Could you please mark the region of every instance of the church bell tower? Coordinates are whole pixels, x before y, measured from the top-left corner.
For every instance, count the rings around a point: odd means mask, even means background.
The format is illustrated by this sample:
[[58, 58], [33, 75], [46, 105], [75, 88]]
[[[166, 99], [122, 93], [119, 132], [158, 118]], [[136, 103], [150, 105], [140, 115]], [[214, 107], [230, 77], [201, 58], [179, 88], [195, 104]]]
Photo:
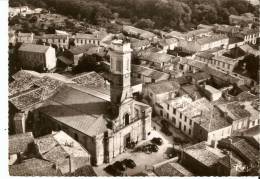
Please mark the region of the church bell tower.
[[109, 53], [110, 57], [110, 63], [111, 81], [110, 85], [111, 101], [113, 105], [119, 106], [125, 99], [130, 98], [132, 97], [131, 86], [131, 54], [132, 50], [130, 46], [130, 43], [125, 43], [121, 40], [114, 40], [111, 45]]

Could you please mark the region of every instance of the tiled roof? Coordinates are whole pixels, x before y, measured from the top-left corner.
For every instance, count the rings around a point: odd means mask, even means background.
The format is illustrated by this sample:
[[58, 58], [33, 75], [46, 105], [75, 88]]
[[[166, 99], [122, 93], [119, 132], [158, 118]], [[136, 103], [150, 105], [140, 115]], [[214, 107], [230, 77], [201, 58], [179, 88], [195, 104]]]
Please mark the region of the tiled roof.
[[149, 88], [156, 94], [161, 94], [169, 92], [171, 92], [179, 90], [180, 86], [179, 84], [173, 81], [162, 81], [157, 83], [151, 84], [149, 84]]
[[156, 63], [160, 63], [167, 62], [171, 61], [173, 58], [173, 56], [163, 53], [155, 53], [147, 51], [141, 51], [143, 52], [139, 52], [138, 57], [139, 59], [148, 61]]
[[[95, 136], [100, 132], [104, 132], [106, 129], [106, 120], [101, 116], [108, 114], [108, 106], [109, 102], [99, 97], [93, 95], [71, 86], [63, 86], [55, 95], [50, 98], [46, 104], [39, 109], [40, 111], [58, 121], [79, 131], [90, 136]], [[97, 128], [93, 128], [94, 125]]]
[[91, 47], [95, 47], [95, 45], [91, 44], [86, 44], [88, 45], [83, 45], [74, 47], [69, 50], [72, 54], [77, 55], [82, 53], [86, 53]]
[[146, 39], [147, 38], [152, 38], [156, 36], [156, 35], [148, 31], [143, 30], [135, 27], [131, 26], [124, 25], [123, 27], [123, 31], [124, 31], [130, 34], [141, 35], [139, 36]]
[[196, 118], [193, 119], [193, 121], [197, 122], [199, 125], [209, 132], [216, 131], [220, 129], [226, 128], [227, 127], [232, 125], [224, 118], [223, 118], [217, 110], [218, 109], [213, 109], [215, 110], [210, 112], [210, 113], [214, 113], [214, 115], [208, 117], [200, 116]]
[[176, 109], [179, 108], [184, 108], [184, 107], [192, 102], [192, 100], [189, 96], [185, 95], [184, 95], [180, 97], [177, 97], [174, 99], [167, 101], [167, 105], [168, 104], [174, 108]]
[[160, 166], [155, 168], [154, 171], [154, 173], [158, 176], [192, 176], [192, 173], [190, 172], [181, 165], [179, 163], [175, 162], [169, 162], [171, 163], [166, 163]]
[[208, 146], [207, 145], [205, 142], [201, 142], [196, 144], [185, 148], [184, 151], [186, 153], [190, 156], [192, 157], [201, 163], [206, 166], [212, 166], [218, 162], [221, 159], [225, 157], [226, 156], [222, 154], [219, 149], [215, 148], [212, 148]]
[[132, 48], [137, 48], [141, 47], [148, 46], [150, 45], [150, 41], [146, 40], [138, 40], [131, 43]]
[[188, 117], [194, 117], [202, 114], [201, 113], [201, 112], [206, 113], [210, 112], [211, 111], [213, 106], [211, 104], [206, 98], [201, 98], [199, 99], [194, 101], [190, 104], [187, 105], [182, 111], [183, 114]]
[[206, 74], [208, 73], [202, 72], [196, 72], [198, 73], [194, 73], [192, 74], [192, 78], [193, 78], [198, 81], [201, 80], [203, 80], [210, 79], [210, 75]]
[[259, 152], [258, 150], [247, 142], [246, 139], [241, 139], [237, 141], [232, 143], [232, 144], [235, 148], [238, 151], [245, 157], [250, 161], [252, 162], [256, 162], [259, 161], [259, 156], [260, 158]]
[[214, 41], [225, 40], [223, 39], [227, 39], [229, 38], [225, 35], [221, 34], [216, 34], [218, 35], [214, 35], [201, 38], [197, 39], [197, 43], [201, 44], [201, 45], [214, 42]]
[[167, 79], [171, 76], [169, 74], [159, 71], [146, 67], [138, 65], [131, 65], [132, 69], [133, 74], [134, 73], [138, 73], [143, 75], [147, 77], [151, 77], [151, 78], [156, 80], [162, 78], [163, 76], [166, 80]]
[[9, 100], [17, 109], [22, 110], [27, 109], [34, 106], [35, 105], [41, 102], [42, 102], [43, 97], [44, 93], [44, 88], [42, 87], [40, 88], [38, 88], [30, 90], [29, 91], [22, 94], [21, 95], [10, 98], [9, 99]]
[[82, 86], [89, 88], [94, 89], [98, 91], [109, 95], [110, 93], [110, 86], [108, 85], [103, 77], [97, 73], [93, 71], [92, 72], [88, 72], [80, 74], [77, 75], [71, 78], [71, 80]]
[[259, 56], [260, 54], [259, 50], [257, 50], [253, 48], [249, 45], [247, 44], [243, 44], [245, 45], [239, 46], [240, 50], [241, 48], [244, 52], [252, 54], [256, 56]]
[[166, 46], [178, 43], [178, 40], [175, 38], [169, 38], [167, 39], [163, 39], [159, 41], [159, 44], [162, 46]]
[[29, 52], [40, 53], [46, 53], [46, 52], [49, 48], [53, 48], [49, 46], [40, 45], [32, 44], [22, 44], [20, 48], [19, 47], [19, 51]]
[[33, 158], [25, 160], [22, 163], [14, 165], [9, 166], [9, 172], [11, 176], [60, 176], [60, 173], [55, 170], [54, 165], [53, 163], [44, 160]]
[[257, 96], [252, 94], [252, 93], [246, 91], [244, 92], [239, 93], [236, 97], [238, 100], [238, 101], [242, 102], [251, 101], [249, 102], [257, 100], [259, 98]]
[[26, 151], [28, 147], [28, 145], [34, 142], [34, 140], [33, 136], [31, 132], [27, 132], [29, 133], [19, 134], [9, 136], [9, 154], [13, 154], [22, 153]]
[[9, 96], [16, 95], [14, 94], [20, 93], [31, 88], [33, 86], [34, 82], [40, 78], [40, 74], [36, 72], [24, 70], [20, 70], [20, 71], [16, 73], [11, 77], [15, 79], [15, 81], [11, 82], [9, 85]]
[[92, 176], [97, 176], [97, 175], [94, 170], [92, 166], [88, 165], [85, 166], [80, 168], [74, 171], [73, 173], [67, 175], [70, 176], [85, 176], [83, 177], [89, 176], [87, 177]]

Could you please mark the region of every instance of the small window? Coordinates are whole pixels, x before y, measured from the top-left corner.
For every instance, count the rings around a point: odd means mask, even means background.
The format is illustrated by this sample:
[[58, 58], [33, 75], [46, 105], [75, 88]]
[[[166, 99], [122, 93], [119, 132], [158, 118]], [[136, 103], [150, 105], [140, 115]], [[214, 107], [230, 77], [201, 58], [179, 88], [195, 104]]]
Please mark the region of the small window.
[[169, 114], [167, 112], [167, 119], [169, 119]]
[[189, 123], [191, 126], [192, 124], [192, 120], [190, 118]]
[[172, 120], [174, 124], [176, 123], [176, 119], [173, 117], [172, 116]]
[[180, 118], [182, 118], [182, 113], [180, 113]]
[[173, 114], [176, 114], [176, 110], [177, 109], [173, 108]]
[[152, 83], [155, 83], [155, 79], [152, 79]]
[[187, 121], [187, 117], [186, 115], [184, 121], [186, 122]]
[[191, 129], [189, 129], [189, 135], [191, 135]]
[[167, 104], [167, 110], [169, 110], [169, 104]]
[[163, 116], [163, 112], [164, 111], [160, 110], [160, 115]]
[[129, 114], [127, 112], [124, 117], [125, 121], [125, 126], [129, 125], [130, 122], [129, 118]]
[[154, 94], [150, 93], [150, 97], [153, 97], [153, 95]]
[[186, 131], [186, 126], [184, 124], [184, 131]]

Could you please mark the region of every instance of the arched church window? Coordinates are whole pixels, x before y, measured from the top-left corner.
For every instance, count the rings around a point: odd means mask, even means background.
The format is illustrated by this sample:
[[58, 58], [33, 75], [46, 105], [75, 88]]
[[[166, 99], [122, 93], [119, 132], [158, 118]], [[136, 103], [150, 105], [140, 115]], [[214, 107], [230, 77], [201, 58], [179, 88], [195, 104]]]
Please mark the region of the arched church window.
[[129, 124], [130, 120], [129, 119], [129, 114], [127, 112], [124, 117], [125, 122], [125, 126]]

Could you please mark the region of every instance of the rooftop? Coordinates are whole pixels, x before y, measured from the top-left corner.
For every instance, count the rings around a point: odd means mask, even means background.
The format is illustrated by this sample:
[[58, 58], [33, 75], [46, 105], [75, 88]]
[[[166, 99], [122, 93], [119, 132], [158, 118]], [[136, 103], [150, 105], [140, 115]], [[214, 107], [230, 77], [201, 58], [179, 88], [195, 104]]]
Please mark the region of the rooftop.
[[192, 102], [192, 100], [189, 96], [185, 95], [184, 95], [180, 97], [175, 97], [177, 98], [173, 99], [166, 102], [171, 106], [176, 109], [179, 108], [183, 108]]
[[237, 101], [244, 102], [248, 102], [246, 101], [251, 102], [256, 100], [259, 98], [257, 96], [249, 92], [245, 91], [240, 93], [235, 97], [239, 100]]
[[19, 47], [19, 51], [27, 52], [42, 53], [46, 53], [46, 52], [49, 48], [53, 48], [49, 46], [40, 45], [32, 44], [22, 44], [20, 48]]
[[138, 35], [141, 37], [145, 39], [148, 38], [152, 38], [156, 36], [156, 35], [151, 32], [147, 31], [131, 26], [123, 25], [123, 31], [128, 32], [126, 33]]
[[209, 132], [216, 131], [220, 129], [225, 128], [232, 125], [225, 119], [225, 118], [221, 116], [220, 112], [216, 109], [215, 109], [209, 113], [212, 113], [211, 116], [207, 117], [203, 116], [199, 116], [195, 118], [192, 120], [196, 122], [207, 131]]
[[192, 78], [193, 78], [197, 81], [210, 79], [211, 78], [210, 75], [206, 74], [208, 73], [202, 72], [196, 72], [198, 73], [194, 73], [192, 74]]
[[208, 36], [201, 38], [197, 39], [197, 43], [201, 44], [202, 45], [209, 43], [211, 43], [217, 41], [227, 39], [228, 41], [228, 37], [226, 35], [222, 34], [214, 34], [216, 35]]
[[91, 72], [87, 72], [79, 74], [71, 78], [72, 81], [75, 82], [80, 85], [85, 87], [93, 89], [105, 94], [109, 95], [110, 93], [110, 86], [102, 76], [97, 73], [93, 71]]
[[9, 154], [13, 154], [22, 153], [27, 151], [28, 145], [34, 142], [34, 138], [32, 133], [31, 132], [27, 132], [27, 133], [11, 135], [9, 137]]
[[151, 78], [156, 80], [162, 78], [160, 77], [164, 77], [168, 79], [170, 75], [166, 73], [159, 71], [146, 67], [139, 65], [131, 65], [132, 71], [134, 73], [139, 73], [145, 76], [150, 77], [151, 77]]
[[175, 162], [168, 162], [170, 163], [166, 163], [159, 166], [154, 169], [154, 173], [158, 176], [169, 176], [167, 177], [174, 176], [193, 176], [193, 174], [181, 165], [179, 163]]
[[207, 113], [211, 111], [213, 106], [211, 104], [206, 98], [201, 98], [199, 99], [194, 101], [190, 104], [186, 106], [186, 107], [182, 109], [182, 113], [186, 116], [190, 118], [193, 117], [198, 116], [202, 114], [202, 112], [205, 113]]
[[83, 45], [74, 47], [68, 50], [74, 55], [78, 55], [79, 54], [86, 53], [91, 47], [95, 47], [95, 45], [91, 44], [86, 44], [88, 45]]
[[53, 134], [45, 136], [35, 139], [35, 142], [39, 150], [39, 152], [42, 156], [43, 158], [56, 163], [57, 161], [65, 159], [68, 155], [72, 157], [85, 157], [89, 158], [90, 154], [76, 141], [71, 137], [63, 131], [60, 131]]
[[209, 167], [214, 165], [215, 164], [219, 162], [219, 160], [225, 157], [226, 156], [222, 154], [220, 150], [216, 148], [212, 148], [208, 146], [207, 146], [206, 142], [201, 142], [196, 144], [185, 148], [184, 151], [186, 153], [197, 160], [198, 161], [204, 165]]
[[162, 63], [171, 61], [173, 58], [174, 57], [165, 53], [157, 53], [146, 51], [142, 51], [138, 53], [138, 57], [139, 59], [148, 61], [156, 63]]
[[106, 126], [106, 121], [103, 117], [103, 115], [109, 114], [108, 105], [111, 102], [102, 97], [106, 95], [97, 93], [93, 94], [92, 92], [84, 88], [78, 88], [74, 85], [64, 85], [57, 93], [47, 100], [46, 104], [39, 109], [40, 111], [58, 121], [79, 131], [90, 136], [94, 136], [103, 132], [107, 129]]
[[173, 81], [162, 81], [157, 83], [151, 84], [149, 84], [149, 88], [156, 94], [161, 94], [169, 92], [178, 91], [180, 87], [181, 86], [177, 83]]
[[60, 174], [55, 170], [54, 165], [53, 163], [43, 160], [35, 158], [31, 158], [31, 159], [24, 160], [23, 162], [18, 164], [9, 166], [9, 172], [11, 176], [60, 176]]

